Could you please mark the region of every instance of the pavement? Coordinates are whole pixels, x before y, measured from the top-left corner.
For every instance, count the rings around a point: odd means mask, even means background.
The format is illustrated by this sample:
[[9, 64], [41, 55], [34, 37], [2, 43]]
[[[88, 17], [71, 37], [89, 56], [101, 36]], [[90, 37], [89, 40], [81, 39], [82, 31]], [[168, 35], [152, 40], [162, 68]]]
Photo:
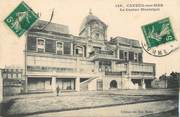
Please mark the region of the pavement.
[[[3, 111], [5, 115], [18, 116], [25, 116], [29, 115], [34, 116], [40, 116], [44, 114], [49, 116], [56, 117], [58, 113], [63, 115], [61, 116], [71, 116], [71, 113], [75, 115], [81, 113], [78, 117], [81, 115], [86, 117], [87, 115], [92, 114], [92, 117], [96, 115], [105, 116], [100, 113], [105, 113], [108, 115], [115, 114], [114, 117], [121, 115], [122, 117], [130, 114], [139, 116], [144, 114], [142, 113], [151, 114], [160, 112], [164, 112], [161, 108], [164, 108], [165, 112], [168, 111], [167, 109], [173, 109], [177, 108], [177, 91], [168, 89], [149, 89], [147, 90], [121, 90], [97, 91], [75, 92], [62, 92], [59, 97], [55, 95], [57, 94], [51, 93], [32, 94], [13, 96], [9, 96], [4, 98], [4, 111]], [[151, 101], [154, 106], [153, 108], [158, 110], [155, 111], [151, 110]], [[136, 110], [135, 107], [141, 107], [141, 110]], [[158, 100], [161, 103], [157, 104]], [[162, 102], [164, 105], [160, 106]], [[130, 107], [131, 111], [127, 109]], [[143, 108], [147, 108], [144, 111]], [[117, 110], [115, 111], [112, 110]]]
[[[113, 117], [138, 117], [148, 115], [149, 115], [152, 117], [154, 115], [152, 114], [165, 112], [176, 109], [178, 106], [177, 101], [173, 100], [167, 100], [165, 101], [161, 101], [149, 102], [133, 104], [118, 106], [106, 107], [100, 108], [86, 109], [67, 111], [50, 113], [40, 114], [33, 115], [27, 116], [24, 117], [73, 117], [71, 116], [76, 117]], [[179, 117], [176, 115], [171, 115], [173, 116], [168, 116], [171, 117]]]
[[[76, 91], [72, 92], [61, 92], [60, 95], [65, 96], [70, 96], [83, 95], [100, 94], [105, 93], [103, 94], [109, 93], [109, 94], [126, 95], [142, 95], [140, 96], [147, 95], [178, 95], [179, 91], [178, 90], [170, 89], [147, 89], [143, 90], [145, 89], [139, 90], [141, 89], [137, 90], [126, 90], [120, 89], [122, 90], [114, 90], [98, 91], [88, 91], [74, 92]], [[30, 98], [39, 97], [39, 98], [48, 97], [56, 96], [56, 94], [54, 93], [36, 93], [32, 94], [27, 94], [11, 96], [5, 96], [3, 99], [4, 101], [12, 99]]]

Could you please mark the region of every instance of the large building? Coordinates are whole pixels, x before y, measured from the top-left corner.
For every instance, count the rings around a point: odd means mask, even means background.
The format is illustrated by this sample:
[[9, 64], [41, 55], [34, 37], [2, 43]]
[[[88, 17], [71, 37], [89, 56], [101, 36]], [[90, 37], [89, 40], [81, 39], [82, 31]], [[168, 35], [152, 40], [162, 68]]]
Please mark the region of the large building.
[[45, 21], [40, 20], [28, 31], [27, 40], [27, 45], [25, 53], [25, 65], [26, 87], [27, 91], [55, 91], [56, 87], [59, 86], [61, 90], [73, 90], [77, 91], [84, 90], [98, 90], [121, 89], [128, 89], [151, 88], [151, 82], [155, 77], [155, 64], [151, 63], [143, 63], [143, 51], [138, 41], [118, 36], [114, 38], [111, 38], [108, 42], [107, 35], [107, 30], [108, 26], [101, 20], [90, 12], [88, 16], [85, 17], [80, 28], [79, 36], [75, 36], [70, 34], [67, 26], [53, 23], [49, 23]]

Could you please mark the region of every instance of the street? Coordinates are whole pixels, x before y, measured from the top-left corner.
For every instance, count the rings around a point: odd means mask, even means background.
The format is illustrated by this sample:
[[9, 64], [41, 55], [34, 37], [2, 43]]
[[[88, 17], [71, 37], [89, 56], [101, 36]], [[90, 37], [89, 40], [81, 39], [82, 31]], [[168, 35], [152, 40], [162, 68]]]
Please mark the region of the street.
[[151, 114], [156, 113], [164, 112], [175, 109], [178, 105], [176, 101], [168, 100], [164, 101], [162, 101], [152, 102], [142, 103], [126, 105], [119, 106], [105, 107], [101, 108], [89, 109], [76, 110], [60, 112], [50, 113], [35, 115], [25, 116], [28, 117], [64, 117], [70, 116], [77, 117], [96, 117], [94, 116], [101, 117], [137, 117]]

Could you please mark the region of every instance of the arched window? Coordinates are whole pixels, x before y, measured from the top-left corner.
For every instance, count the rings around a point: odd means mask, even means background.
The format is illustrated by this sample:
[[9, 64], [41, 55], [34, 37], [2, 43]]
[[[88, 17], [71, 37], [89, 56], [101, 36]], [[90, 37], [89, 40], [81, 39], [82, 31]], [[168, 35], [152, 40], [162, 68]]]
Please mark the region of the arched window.
[[116, 80], [112, 80], [110, 83], [110, 88], [117, 88], [117, 81]]

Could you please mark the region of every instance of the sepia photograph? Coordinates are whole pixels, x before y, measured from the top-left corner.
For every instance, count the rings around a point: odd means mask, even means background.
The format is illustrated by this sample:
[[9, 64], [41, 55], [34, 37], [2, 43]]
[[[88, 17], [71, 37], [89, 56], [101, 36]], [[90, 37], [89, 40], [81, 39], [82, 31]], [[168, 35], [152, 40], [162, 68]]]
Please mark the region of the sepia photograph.
[[177, 14], [180, 9], [180, 0], [174, 0], [171, 1], [163, 0], [82, 0], [0, 0], [0, 86], [0, 117], [179, 117], [179, 95], [180, 73], [180, 15]]

